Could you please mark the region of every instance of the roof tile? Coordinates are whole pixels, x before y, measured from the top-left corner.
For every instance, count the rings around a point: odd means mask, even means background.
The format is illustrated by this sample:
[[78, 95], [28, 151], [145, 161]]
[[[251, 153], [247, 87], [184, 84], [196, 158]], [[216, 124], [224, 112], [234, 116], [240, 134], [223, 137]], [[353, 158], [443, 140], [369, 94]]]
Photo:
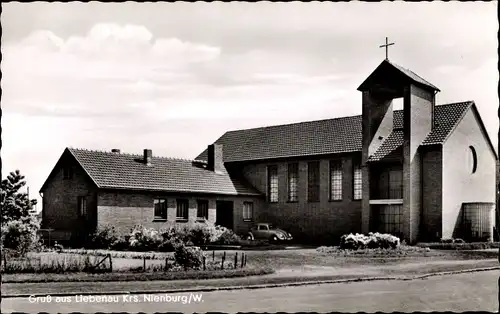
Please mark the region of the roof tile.
[[[247, 161], [285, 157], [292, 157], [327, 154], [361, 151], [362, 147], [362, 120], [360, 115], [354, 116], [282, 125], [227, 132], [217, 140], [215, 144], [222, 144], [224, 148], [224, 162]], [[442, 144], [473, 102], [465, 102], [441, 105], [435, 107], [435, 126], [421, 145]], [[403, 110], [394, 110], [394, 132], [403, 128]], [[380, 149], [388, 149], [396, 145], [401, 135], [394, 133], [392, 146], [382, 145]], [[196, 159], [207, 160], [207, 152], [205, 149]], [[381, 155], [385, 155], [384, 151], [380, 153]]]
[[242, 178], [229, 174], [226, 170], [219, 174], [196, 165], [190, 160], [157, 157], [153, 156], [151, 166], [146, 165], [143, 161], [142, 155], [137, 155], [96, 151], [68, 148], [71, 153], [100, 188], [153, 190], [179, 192], [212, 193], [234, 195], [260, 195], [260, 193], [252, 187]]

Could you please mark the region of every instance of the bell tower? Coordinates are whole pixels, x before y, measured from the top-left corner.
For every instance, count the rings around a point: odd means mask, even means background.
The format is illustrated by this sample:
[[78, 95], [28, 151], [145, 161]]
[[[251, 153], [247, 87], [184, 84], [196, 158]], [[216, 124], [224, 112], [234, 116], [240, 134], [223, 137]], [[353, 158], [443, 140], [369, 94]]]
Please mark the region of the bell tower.
[[[435, 96], [439, 89], [413, 72], [389, 61], [387, 57], [379, 65], [357, 89], [362, 92], [362, 161], [363, 183], [362, 218], [362, 230], [366, 233], [370, 231], [372, 215], [370, 192], [370, 167], [375, 167], [379, 165], [370, 165], [369, 160], [377, 151], [389, 136], [394, 132], [393, 99], [403, 98], [403, 116], [402, 143], [396, 143], [402, 147], [403, 175], [403, 233], [406, 240], [411, 242], [417, 239], [421, 209], [421, 163], [418, 148], [433, 128]], [[386, 48], [390, 45], [387, 43], [381, 46]], [[391, 200], [387, 200], [389, 205]]]

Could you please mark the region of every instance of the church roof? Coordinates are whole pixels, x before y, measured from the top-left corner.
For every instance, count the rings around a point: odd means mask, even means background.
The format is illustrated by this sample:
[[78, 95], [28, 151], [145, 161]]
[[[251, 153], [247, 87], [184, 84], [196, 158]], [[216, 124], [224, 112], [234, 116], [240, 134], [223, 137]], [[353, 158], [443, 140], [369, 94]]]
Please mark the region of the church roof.
[[[66, 148], [63, 154], [69, 154], [74, 157], [98, 188], [113, 189], [160, 191], [165, 192], [178, 192], [201, 193], [232, 195], [262, 195], [241, 177], [232, 175], [225, 170], [220, 174], [206, 169], [202, 163], [197, 163], [190, 160], [159, 157], [153, 156], [150, 167], [143, 162], [143, 156], [130, 154], [88, 150], [82, 149]], [[49, 177], [52, 176], [57, 167], [57, 164]], [[41, 190], [43, 190], [49, 179], [48, 178]]]
[[[354, 152], [360, 152], [362, 148], [362, 122], [361, 115], [337, 118], [266, 127], [232, 131], [227, 132], [217, 140], [214, 144], [223, 144], [224, 162], [248, 161], [280, 158]], [[435, 126], [421, 145], [442, 144], [473, 103], [473, 101], [441, 105], [435, 106]], [[382, 158], [402, 144], [403, 110], [394, 110], [394, 131], [374, 155]], [[207, 151], [205, 150], [195, 159], [202, 160], [207, 160]]]
[[375, 85], [381, 81], [385, 81], [393, 79], [393, 84], [400, 85], [401, 83], [408, 82], [415, 84], [434, 91], [441, 91], [437, 87], [426, 80], [412, 71], [394, 63], [388, 60], [384, 60], [365, 80], [358, 88], [359, 91], [363, 91], [368, 90]]

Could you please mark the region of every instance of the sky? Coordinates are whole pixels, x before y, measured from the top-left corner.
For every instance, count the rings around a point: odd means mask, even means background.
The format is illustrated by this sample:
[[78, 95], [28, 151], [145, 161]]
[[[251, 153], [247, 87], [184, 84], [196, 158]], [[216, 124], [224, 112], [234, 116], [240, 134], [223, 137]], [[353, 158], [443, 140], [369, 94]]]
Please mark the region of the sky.
[[26, 176], [31, 196], [40, 199], [38, 191], [66, 147], [109, 151], [117, 147], [123, 152], [141, 154], [144, 148], [152, 149], [153, 155], [192, 159], [227, 131], [232, 130], [361, 114], [361, 93], [356, 89], [385, 57], [385, 50], [378, 47], [388, 39], [396, 44], [389, 48], [389, 60], [418, 73], [441, 90], [437, 95], [437, 104], [474, 100], [493, 143], [497, 143], [498, 126], [497, 7], [496, 2], [427, 2], [415, 3], [395, 2], [367, 3], [303, 2], [163, 3], [50, 3], [2, 3], [2, 81], [2, 178], [17, 168]]

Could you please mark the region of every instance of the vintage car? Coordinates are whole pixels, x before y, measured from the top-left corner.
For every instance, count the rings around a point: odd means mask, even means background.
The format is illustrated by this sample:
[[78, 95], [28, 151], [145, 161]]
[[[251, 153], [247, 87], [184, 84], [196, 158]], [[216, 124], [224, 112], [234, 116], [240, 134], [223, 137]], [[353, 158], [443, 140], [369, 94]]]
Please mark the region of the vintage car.
[[268, 240], [272, 242], [285, 241], [292, 239], [292, 235], [289, 233], [276, 227], [270, 223], [257, 223], [251, 228], [246, 237], [249, 240]]

